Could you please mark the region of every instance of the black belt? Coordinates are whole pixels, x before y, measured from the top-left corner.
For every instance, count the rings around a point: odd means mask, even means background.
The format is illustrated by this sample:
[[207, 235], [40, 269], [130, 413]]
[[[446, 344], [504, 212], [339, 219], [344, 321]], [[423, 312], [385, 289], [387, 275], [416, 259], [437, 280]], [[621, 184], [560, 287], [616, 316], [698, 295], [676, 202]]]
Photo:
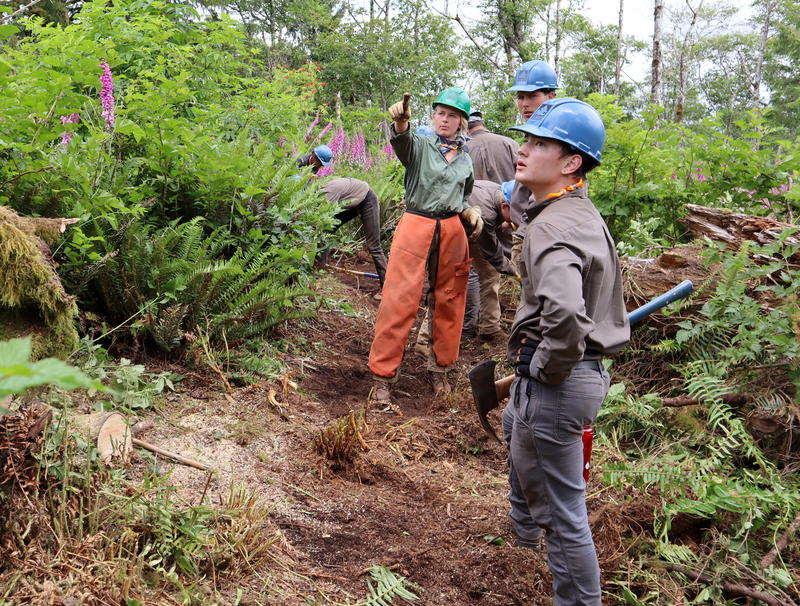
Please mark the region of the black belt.
[[[603, 353], [595, 350], [586, 349], [582, 358], [581, 361], [597, 361], [603, 359]], [[529, 339], [526, 341], [526, 345], [528, 345], [534, 349], [537, 349], [542, 342]]]
[[415, 209], [407, 208], [406, 211], [408, 213], [420, 216], [431, 219], [441, 220], [444, 219], [448, 219], [458, 215], [459, 213], [452, 211], [441, 213], [433, 213], [426, 211]]

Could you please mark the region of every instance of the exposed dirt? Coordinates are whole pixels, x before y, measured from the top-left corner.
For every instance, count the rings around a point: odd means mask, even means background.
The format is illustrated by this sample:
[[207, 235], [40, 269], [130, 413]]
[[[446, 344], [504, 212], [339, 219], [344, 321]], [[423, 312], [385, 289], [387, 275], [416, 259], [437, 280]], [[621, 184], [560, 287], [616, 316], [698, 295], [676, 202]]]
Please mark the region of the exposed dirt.
[[[188, 503], [223, 501], [232, 483], [243, 485], [274, 509], [272, 520], [284, 539], [277, 559], [285, 565], [269, 572], [269, 580], [251, 578], [242, 604], [294, 604], [351, 602], [365, 594], [367, 571], [373, 563], [388, 566], [419, 586], [420, 603], [433, 606], [550, 604], [550, 581], [544, 554], [515, 547], [507, 516], [505, 448], [484, 436], [474, 411], [465, 371], [486, 357], [503, 358], [504, 344], [467, 343], [452, 374], [455, 391], [440, 401], [432, 397], [422, 358], [409, 347], [395, 391], [402, 416], [367, 411], [364, 437], [370, 450], [337, 472], [314, 450], [313, 437], [349, 410], [363, 411], [372, 381], [366, 364], [378, 302], [372, 297], [378, 290], [375, 280], [341, 273], [321, 276], [318, 289], [329, 299], [347, 301], [354, 313], [322, 308], [314, 320], [293, 323], [282, 330], [298, 347], [285, 355], [289, 374], [284, 380], [236, 389], [226, 399], [221, 382], [212, 375], [190, 374], [169, 397], [147, 440], [215, 466], [211, 475], [161, 459], [156, 466], [170, 477]], [[639, 495], [634, 506], [608, 491], [590, 495], [590, 507], [602, 568], [609, 573], [617, 571], [633, 537], [651, 532], [653, 507], [647, 495]], [[504, 288], [504, 320], [511, 321], [515, 288], [510, 281]], [[365, 258], [347, 260], [349, 269], [374, 271]], [[133, 466], [141, 473], [146, 464], [144, 455]], [[272, 391], [281, 408], [268, 403]], [[491, 422], [499, 429], [499, 417], [495, 411]]]

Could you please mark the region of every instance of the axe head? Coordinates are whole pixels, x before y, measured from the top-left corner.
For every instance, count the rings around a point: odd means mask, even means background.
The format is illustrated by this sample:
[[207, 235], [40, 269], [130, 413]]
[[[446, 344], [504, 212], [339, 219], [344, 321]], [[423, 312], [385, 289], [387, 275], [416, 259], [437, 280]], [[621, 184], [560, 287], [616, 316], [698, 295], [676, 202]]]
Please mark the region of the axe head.
[[497, 441], [501, 442], [494, 430], [488, 421], [487, 414], [492, 409], [497, 408], [499, 404], [496, 391], [494, 378], [496, 362], [490, 359], [480, 363], [471, 369], [468, 374], [469, 379], [476, 408], [479, 418], [481, 424], [486, 433]]

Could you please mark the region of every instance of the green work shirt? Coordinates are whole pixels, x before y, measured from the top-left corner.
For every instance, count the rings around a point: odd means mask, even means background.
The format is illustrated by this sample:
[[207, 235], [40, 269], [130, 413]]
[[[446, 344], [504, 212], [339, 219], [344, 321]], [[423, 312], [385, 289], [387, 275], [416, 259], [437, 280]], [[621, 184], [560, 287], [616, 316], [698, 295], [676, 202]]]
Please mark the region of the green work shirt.
[[410, 132], [410, 128], [398, 135], [392, 125], [392, 135], [390, 142], [399, 160], [406, 168], [405, 178], [406, 202], [407, 208], [433, 214], [459, 213], [470, 206], [469, 199], [473, 187], [472, 164], [470, 157], [462, 148], [451, 162], [447, 161], [439, 150], [437, 135], [426, 136]]

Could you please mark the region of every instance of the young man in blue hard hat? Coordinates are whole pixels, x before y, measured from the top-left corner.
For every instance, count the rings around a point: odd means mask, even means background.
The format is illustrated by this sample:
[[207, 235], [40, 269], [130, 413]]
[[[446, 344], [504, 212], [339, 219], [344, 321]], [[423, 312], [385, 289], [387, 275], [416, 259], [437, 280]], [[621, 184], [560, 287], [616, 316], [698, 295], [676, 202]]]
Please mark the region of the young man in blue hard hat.
[[512, 524], [523, 546], [537, 547], [525, 541], [544, 528], [555, 606], [601, 606], [600, 571], [586, 511], [582, 437], [583, 427], [593, 422], [609, 388], [609, 376], [602, 364], [602, 357], [618, 352], [629, 341], [630, 331], [625, 309], [619, 260], [606, 224], [586, 194], [585, 177], [600, 161], [606, 132], [602, 121], [595, 109], [576, 99], [562, 98], [544, 102], [525, 124], [512, 128], [526, 135], [516, 167], [515, 179], [531, 191], [527, 226], [520, 260], [521, 298], [509, 338], [508, 353], [517, 373], [503, 417], [504, 427], [510, 434], [510, 457]]
[[312, 153], [306, 154], [297, 159], [296, 165], [301, 168], [308, 166], [311, 167], [312, 173], [316, 175], [320, 168], [324, 167], [329, 165], [333, 157], [332, 150], [326, 145], [320, 145], [315, 147]]
[[398, 224], [390, 250], [388, 267], [369, 357], [369, 367], [374, 376], [373, 401], [397, 412], [390, 399], [390, 384], [395, 381], [412, 325], [416, 316], [426, 276], [429, 286], [427, 299], [431, 318], [431, 340], [428, 368], [434, 395], [446, 393], [450, 388], [444, 371], [458, 359], [470, 261], [465, 223], [474, 238], [478, 236], [482, 227], [480, 210], [469, 205], [469, 197], [473, 188], [472, 163], [464, 148], [466, 126], [470, 108], [469, 96], [460, 88], [452, 87], [443, 91], [432, 104], [435, 135], [419, 135], [410, 131], [409, 95], [388, 109], [393, 122], [390, 142], [399, 160], [405, 167], [406, 211]]
[[[523, 122], [527, 121], [542, 103], [554, 98], [559, 87], [556, 73], [552, 67], [544, 61], [535, 60], [523, 63], [516, 71], [514, 83], [508, 90], [516, 94], [516, 102], [518, 110]], [[512, 192], [510, 204], [512, 222], [517, 228], [512, 247], [512, 264], [516, 264], [521, 244], [521, 240], [524, 235], [524, 227], [527, 222], [525, 215], [531, 192], [525, 188], [517, 185]]]

